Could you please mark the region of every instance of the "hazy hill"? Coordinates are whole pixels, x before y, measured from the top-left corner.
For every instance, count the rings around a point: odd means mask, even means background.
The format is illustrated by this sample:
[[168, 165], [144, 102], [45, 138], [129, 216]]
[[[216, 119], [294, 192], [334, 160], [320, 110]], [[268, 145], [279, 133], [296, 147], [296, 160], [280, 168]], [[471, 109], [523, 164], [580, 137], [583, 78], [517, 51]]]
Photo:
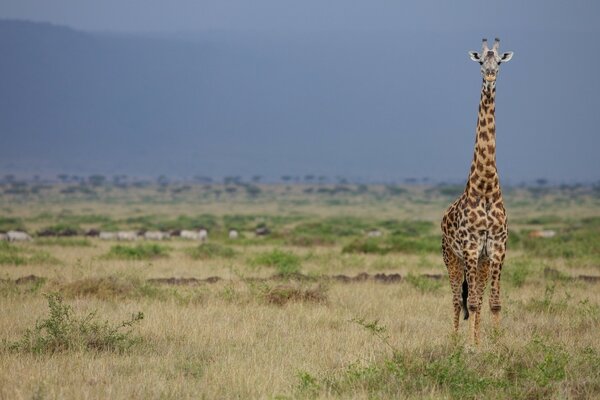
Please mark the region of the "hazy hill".
[[[4, 171], [106, 173], [190, 175], [272, 175], [313, 173], [379, 179], [428, 176], [437, 179], [460, 179], [466, 176], [472, 152], [480, 82], [479, 67], [468, 59], [466, 50], [479, 48], [481, 33], [379, 32], [270, 33], [266, 32], [200, 32], [167, 36], [87, 33], [53, 25], [16, 21], [0, 21], [0, 168]], [[583, 34], [510, 32], [502, 37], [505, 50], [515, 50], [515, 60], [503, 67], [498, 84], [498, 160], [502, 176], [513, 181], [543, 177], [554, 179], [599, 179], [600, 164], [594, 150], [600, 145], [600, 135], [590, 135], [600, 125], [599, 76], [589, 73], [589, 65], [598, 62], [598, 52], [588, 53]], [[586, 66], [578, 55], [586, 53]]]

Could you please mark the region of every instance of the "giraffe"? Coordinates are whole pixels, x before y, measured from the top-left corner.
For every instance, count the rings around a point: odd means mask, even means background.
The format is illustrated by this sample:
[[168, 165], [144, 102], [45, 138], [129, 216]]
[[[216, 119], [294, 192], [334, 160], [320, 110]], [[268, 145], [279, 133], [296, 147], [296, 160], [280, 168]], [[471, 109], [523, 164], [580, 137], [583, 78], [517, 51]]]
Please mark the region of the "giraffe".
[[454, 332], [458, 332], [461, 307], [464, 309], [464, 318], [469, 320], [469, 313], [473, 314], [469, 328], [471, 340], [479, 345], [480, 316], [483, 293], [491, 275], [491, 285], [489, 304], [495, 327], [498, 327], [501, 307], [500, 294], [500, 279], [502, 267], [505, 256], [508, 231], [506, 213], [503, 202], [496, 165], [495, 98], [495, 86], [500, 64], [508, 61], [513, 57], [513, 52], [498, 53], [499, 39], [496, 38], [490, 50], [487, 41], [483, 39], [481, 54], [474, 51], [469, 52], [470, 58], [480, 64], [483, 79], [476, 132], [476, 140], [472, 164], [464, 192], [447, 210], [442, 219], [442, 250], [444, 262], [448, 270], [453, 300], [454, 316]]

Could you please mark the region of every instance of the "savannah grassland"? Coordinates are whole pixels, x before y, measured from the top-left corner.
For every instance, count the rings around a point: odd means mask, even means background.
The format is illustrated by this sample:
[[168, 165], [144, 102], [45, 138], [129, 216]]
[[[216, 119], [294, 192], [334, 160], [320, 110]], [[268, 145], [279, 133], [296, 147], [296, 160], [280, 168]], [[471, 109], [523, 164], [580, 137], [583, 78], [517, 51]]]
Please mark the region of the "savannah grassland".
[[[178, 239], [161, 242], [106, 242], [93, 237], [37, 238], [31, 243], [0, 243], [0, 399], [105, 398], [118, 399], [245, 398], [432, 398], [583, 399], [600, 397], [600, 282], [581, 279], [579, 275], [600, 276], [600, 192], [597, 187], [508, 188], [504, 191], [510, 226], [509, 251], [502, 277], [502, 320], [500, 330], [492, 330], [486, 296], [484, 303], [482, 344], [476, 349], [467, 340], [467, 323], [462, 320], [459, 336], [451, 334], [451, 303], [449, 286], [439, 250], [441, 214], [462, 188], [455, 187], [331, 185], [193, 185], [175, 184], [123, 186], [101, 183], [94, 186], [60, 185], [48, 186], [4, 185], [0, 197], [0, 230], [20, 228], [32, 233], [47, 228], [85, 230], [208, 228], [210, 237], [204, 245]], [[529, 238], [529, 230], [554, 229], [558, 235], [550, 239]], [[401, 274], [401, 281], [381, 282], [371, 277], [378, 274]], [[255, 237], [254, 229], [263, 223], [272, 231], [268, 237]], [[336, 274], [352, 278], [366, 271], [371, 279], [345, 282]], [[241, 238], [232, 241], [226, 237], [229, 228], [239, 229]], [[198, 280], [163, 282], [159, 278], [194, 278]], [[368, 238], [367, 231], [380, 229], [382, 237]]]

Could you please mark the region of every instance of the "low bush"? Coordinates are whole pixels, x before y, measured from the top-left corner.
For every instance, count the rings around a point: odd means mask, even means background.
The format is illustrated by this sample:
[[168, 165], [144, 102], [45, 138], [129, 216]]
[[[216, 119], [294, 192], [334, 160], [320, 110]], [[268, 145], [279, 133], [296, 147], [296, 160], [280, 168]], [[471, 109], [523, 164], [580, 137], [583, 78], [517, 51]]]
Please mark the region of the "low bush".
[[83, 317], [76, 316], [71, 306], [64, 304], [62, 298], [57, 294], [47, 294], [49, 313], [48, 318], [37, 321], [34, 328], [26, 330], [21, 339], [8, 345], [9, 350], [38, 354], [44, 354], [68, 351], [81, 351], [85, 350], [98, 351], [124, 351], [140, 341], [139, 337], [133, 335], [132, 328], [143, 319], [143, 313], [132, 314], [131, 318], [115, 325], [111, 325], [108, 321], [98, 323], [95, 312], [90, 313]]

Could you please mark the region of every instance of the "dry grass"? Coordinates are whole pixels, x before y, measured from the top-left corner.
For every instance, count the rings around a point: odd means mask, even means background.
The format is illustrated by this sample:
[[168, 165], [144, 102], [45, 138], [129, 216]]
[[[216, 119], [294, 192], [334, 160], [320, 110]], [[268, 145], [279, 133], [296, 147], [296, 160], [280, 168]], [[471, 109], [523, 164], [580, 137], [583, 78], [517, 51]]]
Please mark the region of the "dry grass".
[[[159, 398], [491, 398], [540, 399], [553, 398], [598, 398], [600, 394], [600, 283], [566, 279], [571, 276], [600, 274], [597, 249], [586, 249], [574, 231], [584, 218], [598, 215], [597, 199], [584, 199], [577, 207], [557, 207], [550, 197], [535, 201], [520, 192], [510, 199], [509, 213], [518, 232], [540, 225], [530, 219], [554, 213], [560, 218], [547, 221], [568, 233], [582, 254], [571, 255], [565, 246], [554, 249], [553, 257], [542, 256], [545, 250], [534, 243], [537, 255], [528, 254], [526, 241], [511, 247], [503, 275], [501, 330], [493, 331], [487, 306], [483, 315], [483, 342], [477, 349], [467, 343], [467, 324], [462, 321], [458, 338], [452, 334], [450, 291], [447, 281], [422, 278], [422, 274], [445, 274], [439, 254], [431, 252], [342, 253], [342, 248], [362, 234], [360, 229], [348, 236], [327, 236], [326, 228], [293, 220], [277, 225], [273, 238], [255, 239], [245, 232], [247, 239], [231, 242], [225, 236], [211, 235], [212, 249], [231, 248], [225, 256], [212, 252], [196, 257], [190, 256], [191, 243], [175, 239], [168, 242], [168, 257], [141, 259], [105, 258], [115, 244], [90, 238], [87, 246], [74, 246], [58, 241], [15, 245], [6, 254], [18, 254], [24, 262], [1, 265], [0, 298], [0, 398], [112, 398], [116, 399]], [[30, 328], [49, 314], [45, 293], [58, 291], [76, 315], [94, 314], [115, 327], [128, 316], [142, 310], [144, 318], [134, 330], [141, 340], [121, 351], [101, 351], [83, 346], [46, 355], [8, 348]], [[401, 209], [394, 201], [360, 201], [353, 196], [343, 207], [313, 203], [294, 206], [287, 202], [230, 201], [235, 213], [264, 213], [276, 216], [305, 215], [306, 220], [325, 221], [331, 216], [351, 215], [379, 221], [411, 215], [436, 223], [443, 207], [441, 198], [425, 204], [404, 201]], [[207, 201], [200, 207], [194, 203], [152, 204], [138, 212], [136, 203], [72, 202], [72, 214], [108, 215], [116, 219], [131, 214], [181, 215], [187, 212], [226, 215], [222, 202]], [[26, 227], [51, 223], [35, 218], [40, 212], [55, 213], [63, 206], [38, 202], [10, 207], [10, 215], [21, 218]], [[350, 281], [317, 279], [321, 275], [355, 274], [400, 273], [404, 279], [387, 284], [374, 279]], [[292, 273], [282, 275], [279, 280], [265, 280], [286, 267], [284, 254], [294, 254]], [[60, 263], [31, 262], [31, 255], [43, 251]], [[173, 277], [173, 285], [148, 280]], [[317, 278], [313, 281], [297, 279], [300, 273]], [[292, 241], [296, 226], [303, 240]], [[43, 279], [15, 280], [32, 274]], [[223, 278], [215, 282], [201, 280], [215, 276]]]

